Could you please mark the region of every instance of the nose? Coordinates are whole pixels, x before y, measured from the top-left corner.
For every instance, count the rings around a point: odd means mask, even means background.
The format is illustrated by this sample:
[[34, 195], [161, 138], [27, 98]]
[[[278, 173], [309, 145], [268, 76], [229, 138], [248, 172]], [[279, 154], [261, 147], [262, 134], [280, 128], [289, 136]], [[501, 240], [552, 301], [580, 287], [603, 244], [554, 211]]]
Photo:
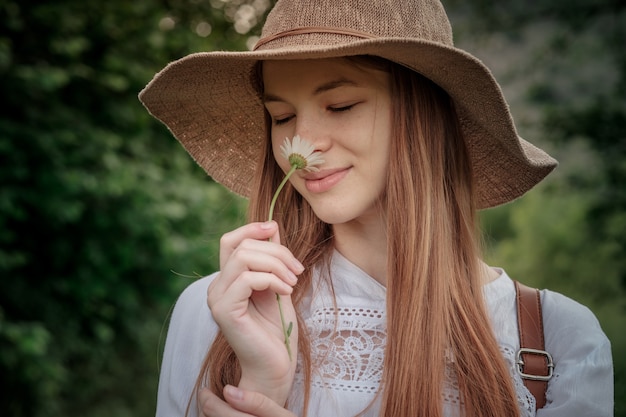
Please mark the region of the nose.
[[332, 136], [327, 127], [320, 119], [313, 114], [304, 114], [300, 113], [297, 118], [296, 127], [296, 131], [295, 133], [313, 145], [316, 151], [325, 152], [332, 146]]

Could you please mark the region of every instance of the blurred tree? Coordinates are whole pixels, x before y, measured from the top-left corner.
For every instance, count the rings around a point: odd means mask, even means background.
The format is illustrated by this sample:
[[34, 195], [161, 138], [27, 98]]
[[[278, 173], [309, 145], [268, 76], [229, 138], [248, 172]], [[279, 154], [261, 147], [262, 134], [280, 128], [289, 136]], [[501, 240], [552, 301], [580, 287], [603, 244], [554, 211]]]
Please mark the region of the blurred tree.
[[[170, 0], [162, 1], [4, 0], [0, 2], [0, 90], [4, 110], [0, 115], [0, 273], [4, 277], [0, 300], [0, 411], [9, 416], [152, 416], [159, 359], [168, 312], [181, 289], [193, 279], [177, 276], [209, 273], [217, 268], [217, 238], [242, 220], [245, 203], [206, 178], [166, 130], [143, 110], [135, 95], [165, 63], [194, 51], [244, 49], [253, 43], [263, 17], [273, 0]], [[517, 202], [485, 213], [485, 227], [494, 241], [489, 256], [523, 281], [559, 290], [591, 306], [598, 315], [616, 351], [616, 416], [626, 416], [625, 316], [625, 172], [626, 56], [623, 51], [626, 23], [624, 4], [618, 0], [488, 1], [444, 0], [461, 45], [472, 44], [503, 83], [523, 135], [535, 143], [540, 136], [563, 163], [551, 180]]]
[[194, 51], [216, 49], [243, 49], [270, 3], [262, 1], [126, 1], [88, 2], [80, 0], [36, 1], [0, 1], [0, 92], [4, 110], [0, 115], [0, 273], [4, 279], [0, 300], [0, 409], [5, 416], [147, 416], [153, 414], [159, 363], [158, 352], [168, 312], [181, 288], [191, 282], [170, 271], [191, 276], [213, 272], [217, 267], [217, 238], [242, 221], [244, 202], [210, 181], [162, 126], [150, 117], [137, 99], [137, 93], [165, 63]]
[[564, 293], [587, 305], [595, 312], [612, 343], [614, 351], [616, 416], [626, 417], [626, 336], [623, 331], [626, 326], [626, 165], [626, 53], [624, 47], [626, 36], [626, 3], [618, 0], [559, 0], [529, 2], [520, 0], [501, 2], [478, 0], [467, 2], [448, 0], [455, 13], [458, 40], [486, 61], [504, 85], [505, 94], [512, 104], [522, 136], [549, 149], [562, 164], [548, 181], [519, 201], [483, 214], [485, 228], [491, 240], [487, 242], [491, 261], [503, 265], [517, 278], [540, 287], [547, 287]]

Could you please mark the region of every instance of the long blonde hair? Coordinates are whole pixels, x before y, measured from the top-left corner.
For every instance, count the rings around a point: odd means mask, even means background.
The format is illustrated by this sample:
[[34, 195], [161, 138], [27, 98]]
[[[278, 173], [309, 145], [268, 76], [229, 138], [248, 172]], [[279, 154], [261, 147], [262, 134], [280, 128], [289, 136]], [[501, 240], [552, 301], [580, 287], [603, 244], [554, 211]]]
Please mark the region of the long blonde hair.
[[[381, 416], [409, 416], [442, 417], [442, 388], [451, 374], [456, 378], [465, 417], [520, 416], [512, 381], [496, 341], [484, 306], [476, 227], [476, 213], [470, 163], [453, 102], [443, 90], [429, 80], [410, 70], [387, 61], [382, 63], [390, 71], [393, 127], [386, 195], [387, 231], [387, 338], [383, 375]], [[311, 286], [313, 264], [328, 260], [333, 247], [332, 228], [319, 220], [305, 200], [288, 185], [277, 201], [275, 218], [281, 228], [281, 240], [307, 268], [291, 295], [297, 311], [303, 296]], [[195, 386], [207, 385], [220, 396], [226, 384], [237, 384], [241, 374], [236, 357], [221, 332], [210, 348]], [[274, 191], [284, 175], [274, 161], [268, 132], [254, 195], [250, 198], [249, 221], [262, 221], [267, 218], [269, 204]], [[298, 345], [305, 381], [305, 416], [308, 402], [311, 373], [310, 341], [303, 322], [298, 315], [299, 335]], [[369, 63], [380, 66], [379, 58], [357, 58], [355, 64]]]

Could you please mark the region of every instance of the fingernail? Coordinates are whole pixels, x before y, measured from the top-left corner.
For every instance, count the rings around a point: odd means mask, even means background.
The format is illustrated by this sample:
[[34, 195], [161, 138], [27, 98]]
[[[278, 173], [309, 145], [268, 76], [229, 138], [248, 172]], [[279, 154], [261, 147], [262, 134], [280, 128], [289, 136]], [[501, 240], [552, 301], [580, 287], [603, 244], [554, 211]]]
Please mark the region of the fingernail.
[[243, 391], [236, 387], [231, 385], [226, 385], [224, 389], [224, 393], [228, 395], [234, 399], [239, 401], [243, 400]]
[[302, 273], [305, 269], [305, 267], [296, 259], [294, 259], [293, 265], [296, 272], [298, 274]]
[[273, 227], [273, 221], [266, 221], [268, 222], [261, 223], [260, 227], [265, 230], [270, 229]]
[[298, 279], [296, 275], [293, 272], [289, 271], [288, 270], [288, 275], [290, 279], [291, 283], [295, 285], [297, 283]]

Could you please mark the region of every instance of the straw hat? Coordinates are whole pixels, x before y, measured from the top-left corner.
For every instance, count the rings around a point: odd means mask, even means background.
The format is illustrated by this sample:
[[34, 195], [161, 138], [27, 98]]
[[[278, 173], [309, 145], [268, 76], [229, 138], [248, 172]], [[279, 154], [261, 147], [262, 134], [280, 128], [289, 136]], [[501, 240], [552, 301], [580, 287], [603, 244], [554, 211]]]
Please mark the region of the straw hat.
[[376, 55], [403, 65], [427, 77], [446, 90], [456, 103], [472, 163], [480, 208], [493, 207], [510, 201], [524, 194], [553, 170], [557, 162], [546, 153], [518, 136], [511, 116], [498, 84], [484, 64], [475, 57], [453, 46], [452, 31], [446, 14], [439, 0], [279, 0], [268, 16], [259, 41], [253, 51], [195, 53], [171, 63], [156, 75], [140, 94], [140, 99], [152, 115], [164, 123], [201, 167], [218, 182], [240, 195], [250, 196], [258, 153], [266, 136], [263, 104], [251, 81], [255, 63], [260, 60], [312, 59], [359, 55]]

